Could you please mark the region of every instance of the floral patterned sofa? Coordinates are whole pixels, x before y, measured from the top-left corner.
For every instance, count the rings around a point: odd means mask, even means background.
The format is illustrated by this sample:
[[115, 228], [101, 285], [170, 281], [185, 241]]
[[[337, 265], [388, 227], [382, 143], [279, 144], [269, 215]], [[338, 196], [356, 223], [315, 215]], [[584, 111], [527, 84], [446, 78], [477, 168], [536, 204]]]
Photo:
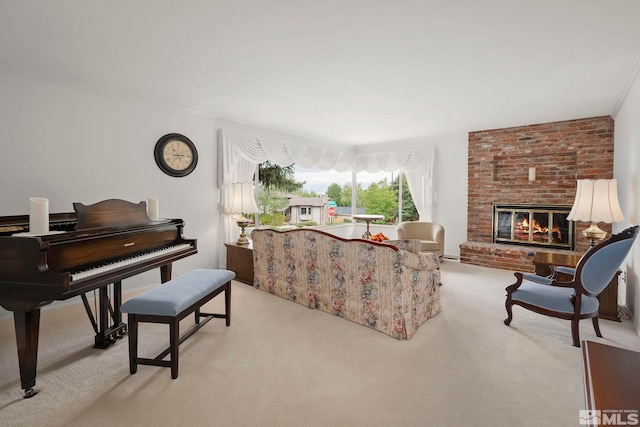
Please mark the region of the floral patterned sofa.
[[314, 309], [318, 309], [369, 327], [398, 339], [410, 339], [421, 324], [441, 311], [439, 259], [432, 253], [419, 253], [418, 242], [410, 240], [381, 243], [359, 239], [344, 239], [318, 230], [303, 228], [283, 232], [265, 228], [252, 230], [255, 287]]

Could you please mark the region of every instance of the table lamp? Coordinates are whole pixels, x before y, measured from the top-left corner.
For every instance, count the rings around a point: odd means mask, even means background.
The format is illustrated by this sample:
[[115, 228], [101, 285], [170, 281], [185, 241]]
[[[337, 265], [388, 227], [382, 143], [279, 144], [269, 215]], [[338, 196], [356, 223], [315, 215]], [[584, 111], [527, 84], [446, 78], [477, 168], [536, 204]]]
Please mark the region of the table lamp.
[[245, 233], [245, 228], [248, 226], [249, 222], [243, 214], [256, 213], [259, 211], [255, 200], [253, 186], [251, 182], [237, 182], [231, 184], [231, 202], [230, 213], [237, 218], [237, 223], [241, 230], [240, 235], [236, 243], [239, 245], [248, 245], [249, 241]]
[[582, 180], [577, 180], [577, 186], [576, 197], [572, 208], [567, 218], [568, 220], [590, 222], [591, 226], [582, 232], [585, 238], [589, 239], [591, 248], [598, 242], [606, 237], [606, 232], [598, 227], [597, 222], [611, 223], [623, 221], [624, 217], [619, 204], [617, 190], [617, 179], [600, 179], [596, 180], [584, 179]]

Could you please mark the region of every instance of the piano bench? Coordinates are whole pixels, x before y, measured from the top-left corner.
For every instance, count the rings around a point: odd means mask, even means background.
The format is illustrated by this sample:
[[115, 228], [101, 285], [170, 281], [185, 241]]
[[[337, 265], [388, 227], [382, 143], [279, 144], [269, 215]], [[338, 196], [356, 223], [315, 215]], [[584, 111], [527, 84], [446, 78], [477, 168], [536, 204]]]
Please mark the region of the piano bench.
[[[166, 282], [124, 302], [121, 306], [121, 313], [128, 313], [129, 343], [129, 356], [130, 374], [136, 374], [138, 364], [158, 366], [171, 368], [171, 376], [174, 380], [178, 375], [178, 351], [179, 345], [210, 320], [214, 318], [226, 318], [226, 326], [230, 326], [231, 280], [235, 277], [235, 273], [228, 270], [198, 269]], [[140, 322], [169, 324], [170, 333], [170, 346], [153, 359], [143, 358], [138, 357], [138, 326]], [[202, 313], [199, 308], [223, 291], [225, 292], [225, 314]], [[179, 322], [191, 313], [195, 313], [195, 324], [180, 338]], [[169, 354], [170, 360], [163, 360]], [[201, 317], [206, 320], [200, 321]]]

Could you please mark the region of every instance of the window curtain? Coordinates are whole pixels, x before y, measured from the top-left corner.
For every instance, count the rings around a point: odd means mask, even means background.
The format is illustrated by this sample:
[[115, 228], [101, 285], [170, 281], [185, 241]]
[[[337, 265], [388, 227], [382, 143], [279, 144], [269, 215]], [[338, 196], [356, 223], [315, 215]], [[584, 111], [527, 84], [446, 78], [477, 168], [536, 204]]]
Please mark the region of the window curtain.
[[[240, 232], [237, 226], [228, 216], [229, 202], [228, 185], [234, 182], [250, 182], [252, 178], [257, 164], [270, 160], [282, 166], [297, 164], [304, 168], [317, 168], [321, 170], [334, 170], [340, 172], [351, 171], [356, 173], [362, 171], [371, 172], [404, 170], [411, 194], [421, 219], [431, 221], [433, 192], [432, 188], [435, 147], [425, 147], [410, 149], [395, 149], [391, 144], [374, 148], [350, 147], [340, 146], [323, 141], [314, 141], [290, 135], [286, 139], [262, 135], [260, 131], [239, 131], [222, 128], [218, 133], [219, 162], [218, 173], [218, 187], [220, 191], [220, 199], [219, 208], [221, 221], [219, 239], [222, 243], [235, 240], [234, 236]], [[219, 265], [226, 265], [226, 252], [219, 258], [225, 261]]]
[[[240, 229], [237, 223], [236, 219], [232, 218], [229, 213], [231, 206], [231, 195], [230, 188], [232, 183], [237, 182], [252, 182], [256, 168], [256, 163], [238, 155], [230, 144], [218, 143], [218, 157], [220, 162], [223, 167], [218, 167], [218, 187], [220, 190], [220, 198], [218, 208], [220, 213], [219, 217], [218, 232], [218, 247], [223, 248], [225, 243], [230, 242], [235, 242], [240, 234]], [[219, 266], [226, 266], [226, 250], [220, 250], [218, 258]]]
[[[427, 179], [425, 174], [423, 174], [419, 169], [405, 172], [408, 186], [415, 206], [418, 212], [420, 221], [432, 222], [433, 200], [433, 188], [432, 181]], [[432, 170], [433, 165], [433, 156], [430, 161]]]

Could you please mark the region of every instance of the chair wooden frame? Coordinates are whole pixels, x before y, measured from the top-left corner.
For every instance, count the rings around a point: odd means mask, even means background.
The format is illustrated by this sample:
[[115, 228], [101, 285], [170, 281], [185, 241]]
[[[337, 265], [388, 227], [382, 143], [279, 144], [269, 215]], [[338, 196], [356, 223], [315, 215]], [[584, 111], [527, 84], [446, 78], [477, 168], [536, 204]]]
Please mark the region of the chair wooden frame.
[[[506, 288], [507, 295], [505, 305], [508, 316], [504, 321], [505, 325], [510, 325], [513, 318], [512, 306], [517, 305], [537, 313], [553, 317], [570, 320], [573, 345], [580, 348], [579, 327], [579, 320], [591, 317], [597, 337], [602, 337], [598, 321], [598, 309], [582, 312], [581, 308], [583, 296], [596, 297], [603, 291], [625, 258], [638, 234], [639, 226], [633, 226], [596, 245], [583, 255], [575, 269], [572, 281], [558, 281], [554, 276], [544, 277], [529, 273], [515, 272], [516, 282]], [[557, 311], [536, 305], [535, 303], [512, 299], [513, 294], [527, 281], [532, 282], [545, 286], [553, 286], [573, 289], [574, 291], [571, 301], [574, 308], [572, 313]], [[582, 278], [585, 273], [585, 267], [592, 262], [597, 262], [601, 256], [610, 256], [611, 260], [610, 269], [612, 275], [605, 280], [601, 279], [602, 284], [597, 286], [599, 290], [591, 291], [584, 287]], [[612, 245], [630, 239], [625, 250], [610, 254]], [[568, 269], [563, 269], [565, 273]]]

